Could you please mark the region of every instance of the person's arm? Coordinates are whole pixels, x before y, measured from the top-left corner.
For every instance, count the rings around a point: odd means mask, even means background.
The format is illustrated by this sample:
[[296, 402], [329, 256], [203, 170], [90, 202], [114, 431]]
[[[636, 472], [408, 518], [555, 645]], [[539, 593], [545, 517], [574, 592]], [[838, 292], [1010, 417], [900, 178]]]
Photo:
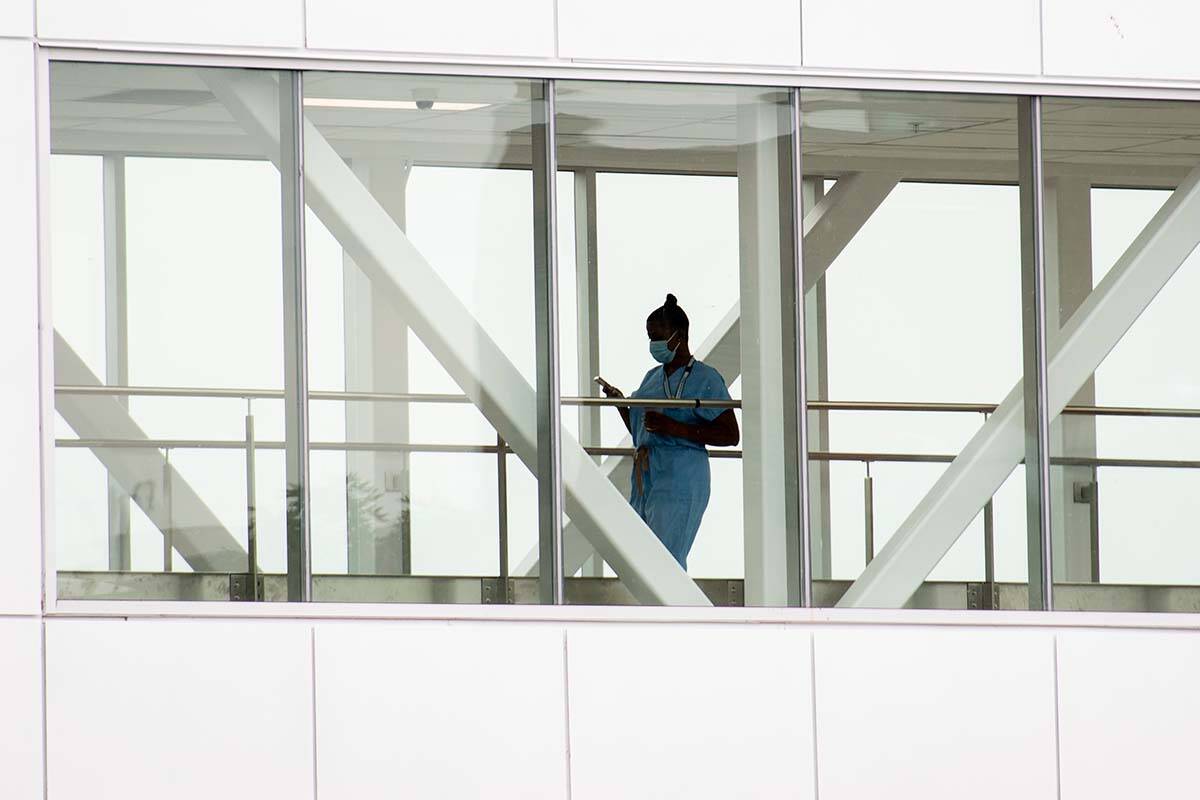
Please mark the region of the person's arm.
[[[629, 407], [625, 406], [618, 406], [617, 409], [626, 428], [632, 435], [632, 430]], [[608, 398], [624, 398], [623, 392], [617, 388], [607, 384], [604, 384], [600, 387]]]
[[685, 439], [708, 446], [726, 447], [735, 446], [740, 442], [740, 431], [733, 409], [726, 409], [710, 422], [691, 424], [677, 421], [658, 411], [648, 410], [645, 417], [645, 428], [649, 432]]

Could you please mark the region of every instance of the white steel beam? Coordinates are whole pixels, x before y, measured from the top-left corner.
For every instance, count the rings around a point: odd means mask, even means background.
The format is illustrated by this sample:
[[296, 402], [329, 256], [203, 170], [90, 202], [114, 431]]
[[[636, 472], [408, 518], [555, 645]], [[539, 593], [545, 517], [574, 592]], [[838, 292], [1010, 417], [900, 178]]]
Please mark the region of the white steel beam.
[[[844, 607], [899, 607], [904, 605], [1024, 456], [1023, 386], [1019, 381], [995, 412], [967, 444], [837, 605]], [[1200, 168], [1196, 168], [1183, 181], [1049, 344], [1048, 387], [1049, 414], [1056, 417], [1084, 384], [1200, 242]]]
[[[575, 278], [577, 318], [577, 391], [580, 396], [591, 396], [596, 389], [593, 379], [600, 371], [600, 353], [596, 203], [596, 170], [579, 170], [574, 173], [574, 202]], [[580, 442], [585, 446], [599, 446], [601, 442], [601, 407], [578, 407], [578, 429]], [[592, 577], [603, 577], [603, 560], [594, 552], [585, 565], [585, 574]]]
[[[386, 296], [447, 372], [531, 470], [536, 470], [537, 418], [533, 388], [360, 181], [316, 127], [305, 120], [305, 183], [307, 204], [371, 280], [376, 291]], [[567, 512], [641, 603], [677, 605], [710, 605], [710, 601], [675, 561], [569, 432], [562, 430], [562, 469]], [[279, 138], [278, 85], [268, 76], [247, 71], [236, 74], [205, 72], [203, 77], [220, 101], [277, 165]]]
[[[806, 294], [814, 289], [832, 263], [901, 180], [897, 174], [851, 174], [838, 179], [829, 194], [822, 196], [804, 218], [804, 289]], [[735, 302], [710, 335], [693, 351], [697, 358], [713, 367], [723, 376], [727, 384], [731, 384], [741, 375], [740, 303]], [[587, 544], [580, 532], [571, 524], [564, 528], [564, 574], [574, 574], [587, 558]], [[601, 469], [612, 483], [627, 493], [631, 474], [630, 458], [623, 456], [609, 456], [602, 461]], [[522, 560], [513, 573], [520, 576], [538, 575], [537, 551], [534, 547]], [[631, 448], [632, 440], [627, 435], [618, 446]]]
[[[139, 507], [161, 532], [172, 532], [174, 547], [196, 572], [246, 573], [248, 565], [246, 552], [174, 467], [170, 467], [171, 503], [165, 503], [164, 476], [168, 468], [164, 456], [156, 447], [96, 447], [90, 449], [106, 469], [108, 474]], [[55, 408], [82, 439], [112, 438], [126, 440], [146, 440], [147, 435], [114, 396], [56, 394]], [[56, 330], [54, 337], [54, 371], [56, 384], [90, 386], [104, 385]]]
[[[128, 329], [127, 298], [125, 159], [121, 156], [104, 156], [102, 160], [103, 180], [103, 229], [105, 308], [105, 377], [108, 385], [128, 385]], [[108, 496], [109, 569], [114, 571], [129, 570], [131, 562], [131, 510], [129, 497], [110, 475], [108, 479]], [[117, 402], [128, 409], [128, 398], [120, 397]]]
[[799, 595], [799, 562], [787, 557], [799, 547], [787, 537], [798, 528], [789, 528], [787, 515], [788, 477], [788, 436], [783, 434], [787, 386], [796, 371], [785, 366], [794, 362], [795, 350], [785, 346], [784, 296], [795, 291], [794, 281], [785, 282], [782, 265], [785, 254], [781, 240], [781, 221], [791, 201], [782, 197], [780, 176], [789, 174], [790, 164], [780, 158], [779, 133], [782, 126], [778, 107], [761, 101], [755, 92], [748, 92], [747, 101], [739, 105], [737, 117], [738, 137], [739, 285], [741, 344], [742, 403], [741, 428], [744, 457], [742, 461], [743, 504], [744, 600], [745, 606], [786, 606]]
[[[1087, 178], [1064, 177], [1048, 180], [1045, 196], [1046, 328], [1052, 337], [1079, 307], [1092, 290], [1093, 282], [1090, 182]], [[1093, 492], [1084, 500], [1075, 500], [1075, 485], [1090, 486], [1093, 481], [1093, 467], [1077, 465], [1051, 465], [1050, 484], [1053, 556], [1052, 565], [1055, 581], [1087, 582], [1093, 580], [1092, 515]], [[1050, 457], [1096, 457], [1096, 417], [1089, 415], [1060, 415], [1050, 420]], [[1071, 400], [1072, 405], [1093, 405], [1095, 401], [1095, 381], [1090, 377]]]
[[[380, 505], [389, 522], [381, 525], [369, 515], [349, 514], [347, 529], [347, 563], [350, 574], [408, 574], [411, 570], [410, 479], [410, 457], [408, 453], [352, 452], [346, 455], [347, 503], [353, 503], [361, 488], [350, 485], [352, 481], [366, 482], [381, 492]], [[390, 303], [373, 289], [370, 280], [348, 255], [343, 256], [343, 306], [345, 386], [348, 391], [408, 393], [408, 328]], [[348, 441], [409, 442], [409, 406], [403, 403], [345, 403], [346, 426]], [[406, 187], [412, 163], [400, 160], [358, 160], [350, 165], [356, 175], [403, 231], [406, 225]]]
[[[809, 401], [829, 399], [828, 382], [828, 334], [826, 276], [822, 275], [804, 295], [805, 307], [806, 384]], [[809, 485], [811, 544], [811, 566], [813, 579], [828, 579], [831, 575], [831, 503], [830, 462], [823, 460], [809, 462]], [[813, 451], [829, 451], [830, 434], [829, 411], [809, 411], [809, 448]], [[824, 196], [824, 178], [804, 178], [802, 185], [803, 208], [814, 208]]]

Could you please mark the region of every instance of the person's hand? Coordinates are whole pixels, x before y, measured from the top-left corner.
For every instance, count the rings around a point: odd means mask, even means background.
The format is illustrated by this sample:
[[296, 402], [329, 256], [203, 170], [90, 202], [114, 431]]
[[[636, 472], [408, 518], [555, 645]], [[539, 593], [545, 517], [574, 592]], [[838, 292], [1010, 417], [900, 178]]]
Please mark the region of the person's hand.
[[600, 388], [608, 398], [624, 398], [625, 396], [621, 390], [616, 387], [607, 384], [603, 384]]
[[670, 436], [678, 436], [681, 424], [661, 412], [654, 410], [648, 410], [645, 415], [644, 422], [644, 427], [647, 432]]

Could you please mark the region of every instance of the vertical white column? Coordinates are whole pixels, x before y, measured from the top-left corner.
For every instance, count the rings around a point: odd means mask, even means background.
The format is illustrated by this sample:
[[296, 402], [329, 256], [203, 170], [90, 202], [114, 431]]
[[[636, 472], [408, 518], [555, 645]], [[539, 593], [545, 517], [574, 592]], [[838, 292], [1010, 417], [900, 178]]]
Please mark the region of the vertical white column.
[[[347, 453], [348, 553], [349, 573], [407, 574], [411, 573], [410, 458], [407, 453], [353, 452]], [[405, 393], [409, 390], [408, 327], [393, 306], [379, 293], [349, 255], [343, 255], [345, 380], [346, 391]], [[346, 403], [347, 441], [372, 441], [409, 442], [410, 431], [408, 404], [390, 402]], [[351, 168], [401, 230], [406, 229], [406, 190], [412, 162], [397, 160], [355, 160]], [[375, 492], [387, 523], [379, 525], [371, 515], [353, 513], [354, 508]]]
[[[105, 382], [109, 385], [128, 386], [128, 370], [126, 233], [125, 160], [123, 156], [103, 156], [103, 220], [105, 311]], [[108, 491], [108, 514], [109, 570], [119, 571], [131, 569], [130, 514], [130, 498], [121, 486], [106, 472]], [[129, 400], [124, 396], [116, 398], [123, 408], [128, 408]]]
[[[823, 271], [821, 276], [805, 294], [805, 336], [808, 400], [829, 400], [826, 280]], [[813, 580], [828, 579], [831, 575], [830, 464], [826, 461], [812, 461], [809, 466]], [[809, 411], [809, 447], [815, 451], [828, 451], [830, 446], [829, 425], [829, 412], [821, 410]], [[807, 214], [824, 196], [824, 178], [809, 178], [802, 182], [803, 211]]]
[[[574, 174], [574, 219], [576, 267], [576, 300], [578, 312], [577, 360], [578, 368], [577, 389], [579, 396], [591, 396], [595, 390], [592, 378], [599, 373], [600, 347], [598, 304], [598, 273], [596, 209], [596, 172], [590, 169], [579, 169]], [[601, 445], [601, 407], [579, 407], [579, 442], [585, 447]], [[593, 551], [583, 569], [586, 576], [599, 577], [603, 576], [603, 560]]]
[[[1086, 177], [1060, 177], [1048, 181], [1045, 202], [1046, 256], [1046, 320], [1048, 335], [1051, 341], [1093, 289], [1090, 182]], [[1092, 504], [1097, 501], [1091, 468], [1086, 466], [1052, 466], [1050, 486], [1054, 576], [1056, 581], [1086, 582], [1094, 580], [1093, 571]], [[1064, 414], [1051, 421], [1051, 456], [1096, 457], [1096, 417]], [[1073, 405], [1094, 405], [1096, 396], [1094, 378], [1089, 378], [1069, 403]]]
[[763, 100], [760, 91], [747, 90], [738, 108], [738, 170], [742, 393], [742, 419], [745, 585], [745, 606], [784, 606], [789, 600], [789, 550], [787, 543], [786, 493], [788, 469], [787, 437], [783, 435], [785, 413], [784, 368], [785, 363], [783, 306], [781, 300], [786, 294], [782, 265], [781, 224], [786, 208], [781, 202], [781, 175], [790, 174], [790, 167], [780, 161], [779, 109]]

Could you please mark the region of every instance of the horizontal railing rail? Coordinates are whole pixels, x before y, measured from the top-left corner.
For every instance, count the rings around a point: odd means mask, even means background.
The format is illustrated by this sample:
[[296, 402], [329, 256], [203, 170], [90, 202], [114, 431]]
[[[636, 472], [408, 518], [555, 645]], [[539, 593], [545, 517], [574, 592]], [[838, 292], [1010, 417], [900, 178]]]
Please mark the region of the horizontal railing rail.
[[[514, 454], [511, 446], [434, 443], [364, 442], [329, 442], [310, 442], [310, 449], [321, 451], [490, 454]], [[205, 449], [246, 451], [246, 440], [215, 440], [156, 438], [140, 439], [60, 438], [55, 441], [56, 447], [96, 449], [115, 448], [142, 449]], [[809, 451], [810, 460], [867, 463], [951, 463], [956, 457], [950, 454], [897, 453], [846, 451]], [[1200, 469], [1200, 460], [1075, 457], [1051, 457], [1051, 464], [1067, 466]], [[634, 457], [636, 450], [630, 447], [584, 447], [588, 455]], [[254, 450], [285, 450], [285, 443], [281, 441], [258, 440], [253, 443]], [[744, 450], [714, 449], [709, 452], [710, 457], [739, 459], [744, 457]]]
[[[284, 391], [275, 389], [61, 385], [55, 387], [56, 393], [78, 395], [123, 396], [228, 399], [283, 399]], [[973, 403], [897, 401], [851, 401], [809, 400], [806, 407], [812, 411], [890, 411], [932, 413], [957, 413], [990, 414], [996, 412], [997, 404]], [[314, 390], [309, 392], [310, 400], [354, 402], [392, 402], [438, 404], [471, 404], [470, 398], [461, 394], [324, 391]], [[741, 408], [741, 400], [638, 399], [566, 396], [562, 398], [564, 405], [609, 407], [672, 407]], [[1200, 418], [1200, 408], [1125, 406], [1068, 405], [1062, 413], [1101, 416], [1182, 418]]]

